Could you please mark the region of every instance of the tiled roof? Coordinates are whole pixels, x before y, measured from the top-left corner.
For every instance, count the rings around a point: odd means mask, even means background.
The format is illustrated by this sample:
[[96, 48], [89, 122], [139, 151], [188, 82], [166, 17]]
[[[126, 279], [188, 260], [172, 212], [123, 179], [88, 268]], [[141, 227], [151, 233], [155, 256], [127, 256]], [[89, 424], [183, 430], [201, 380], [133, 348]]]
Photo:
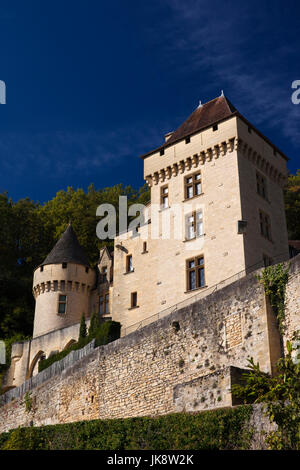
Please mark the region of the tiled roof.
[[79, 243], [75, 233], [71, 224], [70, 223], [66, 230], [42, 264], [42, 265], [55, 264], [59, 264], [64, 262], [69, 263], [73, 263], [82, 265], [89, 266], [89, 262], [87, 257], [83, 249]]
[[[192, 114], [187, 118], [163, 145], [159, 147], [156, 151], [176, 142], [200, 130], [210, 126], [219, 121], [227, 118], [238, 111], [236, 109], [226, 97], [222, 95], [196, 108]], [[152, 151], [142, 156], [142, 158], [148, 156]]]
[[196, 132], [201, 129], [211, 125], [216, 122], [223, 119], [228, 117], [237, 111], [234, 107], [225, 96], [221, 96], [198, 107], [180, 126], [171, 136], [166, 143], [168, 144], [173, 143], [187, 136]]

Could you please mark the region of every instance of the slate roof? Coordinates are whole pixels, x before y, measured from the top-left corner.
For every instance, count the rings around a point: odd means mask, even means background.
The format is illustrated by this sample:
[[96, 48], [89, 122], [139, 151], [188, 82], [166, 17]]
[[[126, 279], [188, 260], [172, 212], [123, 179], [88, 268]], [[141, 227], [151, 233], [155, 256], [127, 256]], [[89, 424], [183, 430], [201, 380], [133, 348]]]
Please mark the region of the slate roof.
[[79, 243], [76, 235], [71, 224], [69, 224], [66, 230], [44, 261], [40, 266], [51, 264], [59, 264], [64, 262], [69, 263], [73, 263], [82, 265], [86, 266], [90, 266], [89, 261], [83, 249]]

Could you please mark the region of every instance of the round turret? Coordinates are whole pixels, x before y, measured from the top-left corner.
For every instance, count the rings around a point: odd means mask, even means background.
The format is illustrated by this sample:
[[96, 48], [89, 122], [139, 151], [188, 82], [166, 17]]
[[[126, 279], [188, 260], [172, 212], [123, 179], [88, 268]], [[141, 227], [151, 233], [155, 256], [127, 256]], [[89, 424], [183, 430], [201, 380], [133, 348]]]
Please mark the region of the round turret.
[[41, 336], [48, 333], [80, 322], [83, 312], [87, 318], [89, 314], [90, 291], [95, 286], [96, 275], [94, 270], [90, 266], [87, 258], [83, 250], [78, 241], [71, 224], [70, 224], [51, 252], [40, 266], [34, 271], [33, 292], [36, 301], [35, 312], [33, 337]]

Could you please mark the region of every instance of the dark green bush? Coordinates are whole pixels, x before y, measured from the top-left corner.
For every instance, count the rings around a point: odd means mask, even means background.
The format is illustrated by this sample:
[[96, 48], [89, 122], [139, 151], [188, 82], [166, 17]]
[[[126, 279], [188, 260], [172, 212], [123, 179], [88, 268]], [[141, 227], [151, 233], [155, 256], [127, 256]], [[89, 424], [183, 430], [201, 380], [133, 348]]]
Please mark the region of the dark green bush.
[[249, 449], [252, 433], [248, 423], [253, 409], [248, 405], [238, 407], [221, 409], [193, 414], [172, 414], [154, 418], [144, 417], [121, 419], [87, 421], [34, 428], [20, 428], [5, 435], [0, 435], [0, 450], [34, 450], [38, 449], [49, 450], [67, 450], [71, 449], [92, 450], [185, 450], [212, 449], [216, 450]]
[[119, 322], [111, 321], [107, 321], [103, 323], [102, 323], [99, 328], [95, 331], [94, 336], [96, 341], [95, 342], [95, 347], [102, 345], [104, 345], [116, 340], [116, 339], [120, 338], [121, 325]]
[[39, 372], [47, 368], [56, 362], [62, 359], [66, 356], [72, 351], [77, 350], [82, 348], [92, 341], [95, 337], [95, 347], [106, 344], [115, 340], [120, 337], [120, 331], [121, 327], [120, 323], [112, 321], [107, 321], [103, 323], [88, 336], [80, 338], [78, 342], [74, 343], [66, 349], [58, 353], [53, 355], [46, 359], [40, 361], [38, 367]]

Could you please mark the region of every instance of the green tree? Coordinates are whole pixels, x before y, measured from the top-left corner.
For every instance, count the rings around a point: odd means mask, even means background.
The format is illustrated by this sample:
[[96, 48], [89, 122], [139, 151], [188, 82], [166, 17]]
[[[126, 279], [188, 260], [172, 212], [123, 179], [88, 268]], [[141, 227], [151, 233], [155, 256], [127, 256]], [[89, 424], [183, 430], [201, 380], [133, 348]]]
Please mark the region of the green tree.
[[287, 341], [287, 354], [277, 362], [276, 366], [277, 372], [274, 378], [260, 370], [259, 363], [255, 364], [252, 358], [248, 361], [250, 370], [244, 374], [244, 383], [233, 385], [232, 390], [233, 394], [243, 399], [244, 403], [265, 403], [266, 412], [271, 422], [275, 422], [278, 427], [277, 431], [269, 434], [267, 441], [272, 449], [278, 450], [287, 449], [300, 450], [300, 336], [298, 331], [293, 336], [292, 342]]
[[100, 325], [99, 316], [97, 313], [93, 313], [91, 317], [90, 325], [89, 328], [89, 332], [88, 332], [90, 337], [94, 337], [96, 335], [98, 328], [99, 330]]
[[295, 175], [290, 175], [288, 179], [288, 183], [286, 188], [284, 192], [285, 200], [285, 207], [287, 223], [289, 239], [292, 240], [300, 240], [300, 169], [298, 169]]
[[43, 204], [36, 203], [27, 198], [15, 202], [5, 193], [0, 194], [0, 219], [1, 223], [0, 240], [0, 339], [8, 338], [17, 333], [21, 333], [27, 336], [32, 334], [34, 310], [34, 299], [32, 295], [32, 280], [34, 271], [49, 253], [64, 231], [71, 220], [80, 243], [85, 250], [92, 266], [97, 263], [99, 255], [99, 248], [105, 245], [113, 246], [113, 240], [99, 240], [96, 235], [96, 227], [99, 219], [96, 215], [96, 208], [103, 203], [110, 203], [115, 207], [118, 220], [119, 208], [119, 196], [127, 196], [129, 206], [135, 202], [146, 203], [149, 199], [149, 188], [145, 185], [137, 191], [130, 186], [117, 185], [102, 189], [97, 189], [91, 184], [87, 191], [70, 187], [65, 191], [59, 191], [52, 200]]
[[82, 314], [80, 323], [79, 340], [84, 339], [87, 335], [87, 329], [85, 320], [85, 316], [86, 315]]

